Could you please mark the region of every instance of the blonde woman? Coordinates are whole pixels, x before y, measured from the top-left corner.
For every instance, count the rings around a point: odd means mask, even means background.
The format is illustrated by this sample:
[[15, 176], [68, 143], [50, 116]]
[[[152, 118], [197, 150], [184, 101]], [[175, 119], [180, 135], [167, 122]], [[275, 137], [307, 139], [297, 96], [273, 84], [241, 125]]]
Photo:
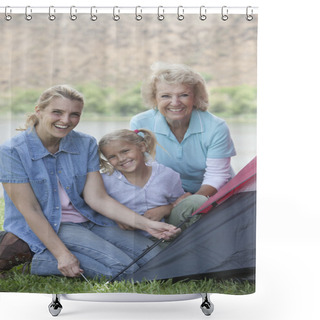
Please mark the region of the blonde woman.
[[145, 103], [151, 110], [141, 113], [133, 117], [130, 124], [131, 129], [144, 128], [153, 132], [163, 149], [157, 147], [156, 160], [160, 163], [171, 168], [180, 174], [185, 194], [178, 199], [176, 203], [194, 194], [208, 197], [214, 195], [232, 176], [232, 170], [230, 164], [230, 158], [236, 154], [229, 130], [225, 122], [207, 111], [209, 103], [205, 81], [201, 75], [184, 64], [158, 63], [152, 64], [150, 75], [142, 87], [142, 96]]
[[[77, 277], [83, 273], [90, 277], [106, 276], [111, 277], [131, 262], [135, 254], [143, 251], [150, 240], [146, 238], [137, 245], [135, 253], [130, 256], [104, 238], [108, 230], [107, 226], [110, 219], [150, 233], [153, 237], [169, 239], [180, 231], [173, 226], [145, 218], [122, 205], [106, 193], [100, 173], [98, 147], [94, 138], [74, 130], [80, 120], [84, 104], [83, 96], [73, 88], [65, 85], [60, 85], [48, 89], [40, 97], [34, 113], [27, 119], [26, 129], [7, 142], [0, 146], [0, 181], [4, 186], [5, 208], [4, 229], [26, 242], [33, 253], [31, 272], [40, 275], [61, 274], [68, 277]], [[137, 266], [135, 265], [127, 271], [132, 272]]]

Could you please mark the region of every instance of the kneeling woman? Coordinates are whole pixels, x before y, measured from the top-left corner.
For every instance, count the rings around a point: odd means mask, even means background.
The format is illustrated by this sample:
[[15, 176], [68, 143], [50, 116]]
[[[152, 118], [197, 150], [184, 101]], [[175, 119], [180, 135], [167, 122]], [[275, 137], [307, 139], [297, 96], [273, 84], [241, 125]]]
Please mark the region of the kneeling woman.
[[[97, 277], [101, 276], [112, 277], [127, 265], [150, 244], [151, 239], [135, 234], [135, 252], [125, 253], [106, 239], [107, 227], [109, 219], [146, 231], [156, 238], [170, 239], [180, 231], [174, 226], [148, 219], [126, 208], [107, 194], [99, 170], [99, 158], [96, 141], [93, 137], [73, 130], [79, 123], [84, 103], [83, 95], [68, 86], [55, 86], [45, 91], [40, 97], [34, 113], [28, 117], [25, 130], [0, 147], [0, 180], [4, 185], [5, 207], [4, 229], [27, 242], [33, 254], [31, 273], [41, 275], [62, 275], [75, 278], [83, 273], [89, 277]], [[135, 265], [126, 272], [131, 273], [139, 266]], [[156, 250], [150, 253], [149, 258], [156, 254]]]

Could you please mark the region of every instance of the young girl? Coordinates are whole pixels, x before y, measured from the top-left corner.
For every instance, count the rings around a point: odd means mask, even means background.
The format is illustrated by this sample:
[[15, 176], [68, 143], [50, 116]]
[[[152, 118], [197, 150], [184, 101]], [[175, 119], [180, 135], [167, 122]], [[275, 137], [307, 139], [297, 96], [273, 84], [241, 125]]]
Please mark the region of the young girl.
[[[179, 174], [170, 168], [151, 160], [155, 158], [155, 152], [157, 143], [155, 135], [147, 129], [131, 130], [123, 129], [104, 135], [99, 142], [100, 163], [103, 181], [108, 194], [122, 204], [140, 214], [152, 220], [160, 221], [172, 219], [174, 226], [185, 220], [188, 216], [202, 204], [202, 198], [200, 205], [196, 200], [193, 203], [181, 201], [173, 210], [173, 204], [178, 198], [184, 194]], [[130, 228], [122, 224], [118, 224], [120, 228], [129, 230]], [[185, 225], [185, 227], [196, 221], [196, 216], [191, 223]]]

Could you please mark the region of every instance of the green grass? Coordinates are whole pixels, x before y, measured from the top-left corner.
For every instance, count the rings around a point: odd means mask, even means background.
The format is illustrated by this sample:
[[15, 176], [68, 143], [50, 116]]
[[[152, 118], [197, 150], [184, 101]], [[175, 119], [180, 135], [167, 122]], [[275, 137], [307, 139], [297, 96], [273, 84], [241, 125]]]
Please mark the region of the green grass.
[[[174, 283], [170, 280], [164, 281], [147, 281], [138, 283], [134, 283], [129, 281], [115, 281], [114, 283], [106, 285], [106, 279], [94, 280], [89, 280], [89, 284], [81, 278], [69, 278], [54, 276], [45, 277], [41, 276], [31, 275], [28, 270], [23, 270], [23, 266], [18, 266], [9, 271], [0, 275], [0, 292], [14, 292], [45, 293], [50, 294], [57, 293], [61, 294], [82, 293], [132, 293], [155, 294], [185, 294], [205, 292], [240, 295], [243, 294], [250, 294], [255, 292], [255, 285], [249, 282], [242, 282], [230, 280], [219, 281], [214, 279], [182, 281]], [[0, 230], [3, 230], [4, 206], [4, 200], [0, 198]]]

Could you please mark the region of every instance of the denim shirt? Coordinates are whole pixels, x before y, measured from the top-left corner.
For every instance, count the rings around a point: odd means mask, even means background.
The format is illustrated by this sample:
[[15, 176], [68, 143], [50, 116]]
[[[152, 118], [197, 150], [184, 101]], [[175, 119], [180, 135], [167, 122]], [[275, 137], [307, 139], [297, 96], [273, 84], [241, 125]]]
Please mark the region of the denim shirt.
[[[30, 183], [31, 186], [44, 214], [56, 233], [58, 232], [61, 220], [61, 207], [58, 190], [58, 179], [68, 195], [73, 205], [80, 213], [91, 221], [99, 225], [107, 225], [110, 220], [99, 214], [90, 208], [85, 202], [82, 195], [88, 172], [99, 171], [99, 158], [96, 140], [91, 136], [78, 132], [72, 131], [65, 137], [61, 140], [59, 150], [56, 154], [51, 154], [43, 145], [36, 133], [35, 129], [28, 129], [0, 146], [0, 182], [5, 183]], [[5, 206], [5, 212], [4, 229], [15, 234], [29, 244], [31, 250], [35, 253], [40, 253], [46, 248], [29, 227], [21, 213], [18, 211], [4, 190]]]

